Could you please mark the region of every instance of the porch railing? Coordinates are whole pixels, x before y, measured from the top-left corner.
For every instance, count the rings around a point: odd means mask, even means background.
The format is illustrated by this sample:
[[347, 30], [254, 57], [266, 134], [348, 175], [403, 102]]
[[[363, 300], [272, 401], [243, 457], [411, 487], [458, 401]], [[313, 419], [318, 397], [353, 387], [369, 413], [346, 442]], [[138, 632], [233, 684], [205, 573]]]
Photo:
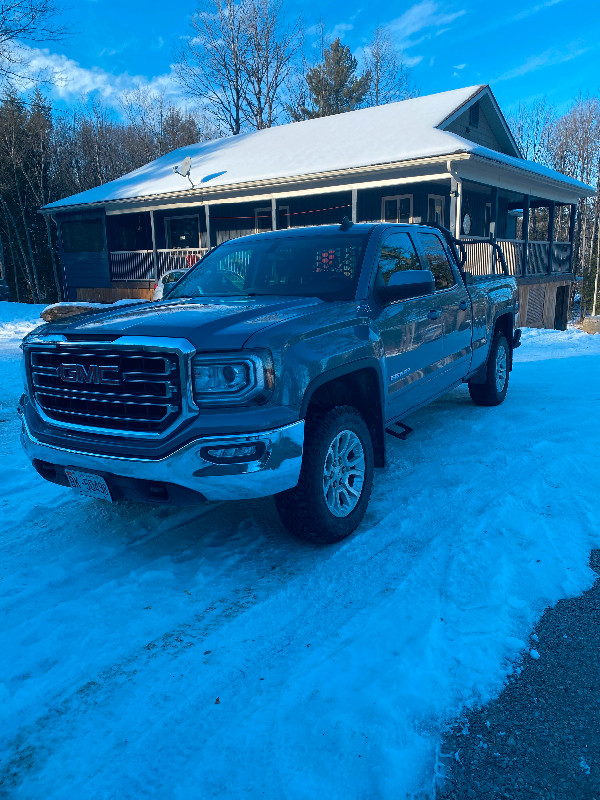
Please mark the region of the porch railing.
[[[503, 253], [509, 274], [519, 277], [531, 277], [552, 274], [569, 274], [572, 270], [572, 258], [571, 243], [565, 242], [531, 241], [527, 242], [527, 256], [525, 264], [525, 273], [523, 273], [523, 256], [525, 245], [524, 240], [498, 239], [496, 241]], [[494, 248], [488, 238], [460, 238], [467, 255], [465, 269], [479, 276], [503, 273]]]
[[152, 250], [129, 251], [113, 251], [109, 253], [110, 274], [111, 280], [120, 281], [151, 281], [157, 277], [162, 277], [166, 272], [176, 269], [187, 269], [194, 265], [208, 250], [201, 248], [191, 249], [157, 249], [157, 275], [155, 274], [154, 255]]

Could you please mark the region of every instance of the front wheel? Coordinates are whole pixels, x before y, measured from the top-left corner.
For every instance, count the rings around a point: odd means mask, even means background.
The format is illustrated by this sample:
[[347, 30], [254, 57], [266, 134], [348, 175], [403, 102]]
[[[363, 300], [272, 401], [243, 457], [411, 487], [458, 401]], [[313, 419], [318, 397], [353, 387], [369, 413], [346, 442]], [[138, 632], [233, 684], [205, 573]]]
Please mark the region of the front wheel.
[[303, 460], [299, 482], [296, 487], [276, 496], [275, 502], [282, 521], [291, 532], [300, 538], [316, 543], [335, 543], [349, 535], [362, 520], [370, 497], [373, 479], [373, 448], [370, 433], [362, 417], [357, 410], [349, 406], [340, 406], [325, 412], [316, 412], [307, 419]]
[[507, 393], [509, 378], [510, 354], [508, 342], [503, 333], [497, 332], [493, 339], [487, 364], [486, 379], [483, 384], [468, 383], [468, 387], [471, 398], [475, 404], [485, 406], [495, 406], [503, 402]]

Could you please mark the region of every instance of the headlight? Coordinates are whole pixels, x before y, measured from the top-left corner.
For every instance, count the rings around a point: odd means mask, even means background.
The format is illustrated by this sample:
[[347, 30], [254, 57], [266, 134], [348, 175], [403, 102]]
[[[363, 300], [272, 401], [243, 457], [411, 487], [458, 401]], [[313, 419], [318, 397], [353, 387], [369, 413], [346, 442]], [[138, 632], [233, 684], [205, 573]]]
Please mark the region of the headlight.
[[258, 402], [265, 401], [273, 386], [273, 367], [270, 352], [262, 353], [233, 353], [196, 355], [192, 360], [192, 380], [194, 399], [200, 405], [243, 404], [250, 401]]

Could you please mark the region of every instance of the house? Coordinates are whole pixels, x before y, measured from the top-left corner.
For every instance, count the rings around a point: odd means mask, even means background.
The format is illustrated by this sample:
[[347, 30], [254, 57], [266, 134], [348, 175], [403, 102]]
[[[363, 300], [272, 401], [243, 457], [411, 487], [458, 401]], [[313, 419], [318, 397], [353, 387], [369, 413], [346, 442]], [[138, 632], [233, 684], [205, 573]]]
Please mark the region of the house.
[[[437, 222], [449, 227], [465, 244], [468, 269], [482, 275], [501, 268], [489, 238], [500, 244], [509, 271], [517, 277], [520, 294], [520, 325], [565, 328], [572, 275], [572, 251], [577, 200], [595, 194], [592, 188], [546, 167], [524, 160], [489, 86], [475, 86], [183, 147], [109, 183], [45, 206], [41, 213], [51, 214], [57, 223], [66, 295], [70, 300], [113, 300], [125, 297], [150, 297], [156, 280], [167, 270], [191, 265], [210, 248], [226, 240], [258, 231], [340, 222], [345, 215], [354, 221]], [[192, 164], [187, 177], [182, 166]]]

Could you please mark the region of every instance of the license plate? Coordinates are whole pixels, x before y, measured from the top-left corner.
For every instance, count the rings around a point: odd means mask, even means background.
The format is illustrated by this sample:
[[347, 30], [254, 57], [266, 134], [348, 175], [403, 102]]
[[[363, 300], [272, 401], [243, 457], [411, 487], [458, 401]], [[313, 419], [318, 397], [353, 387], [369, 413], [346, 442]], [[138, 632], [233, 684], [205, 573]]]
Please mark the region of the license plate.
[[71, 487], [79, 493], [84, 495], [106, 500], [112, 501], [112, 499], [109, 488], [104, 478], [94, 474], [66, 469], [65, 473]]

